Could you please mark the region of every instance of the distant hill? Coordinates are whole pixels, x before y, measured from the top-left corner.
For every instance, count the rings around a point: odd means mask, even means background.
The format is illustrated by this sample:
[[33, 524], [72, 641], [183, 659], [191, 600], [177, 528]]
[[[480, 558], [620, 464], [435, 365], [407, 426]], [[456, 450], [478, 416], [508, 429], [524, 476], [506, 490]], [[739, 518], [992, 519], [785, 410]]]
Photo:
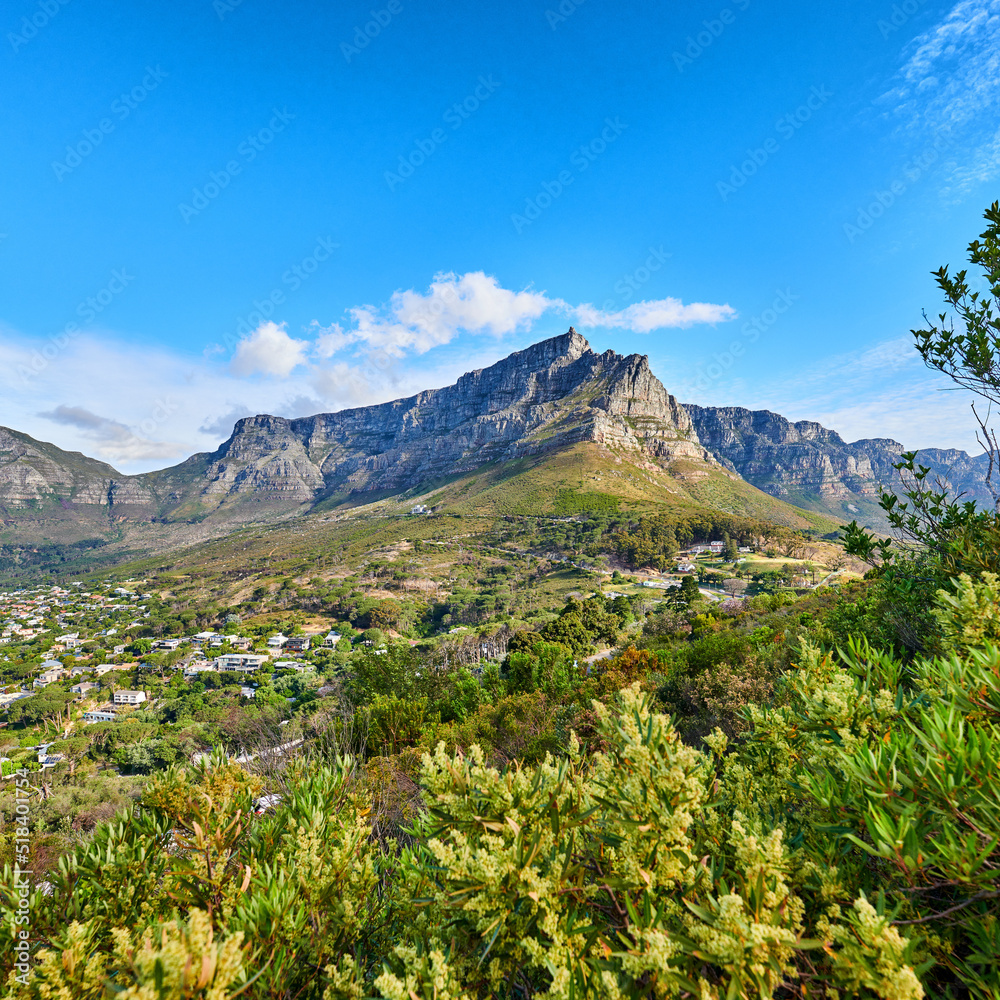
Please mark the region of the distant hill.
[[[54, 570], [79, 572], [103, 563], [192, 545], [249, 526], [280, 522], [314, 512], [347, 509], [395, 497], [403, 508], [408, 498], [420, 496], [488, 517], [511, 511], [543, 513], [602, 503], [632, 509], [662, 506], [707, 507], [788, 524], [819, 524], [804, 511], [844, 520], [856, 517], [878, 528], [883, 522], [875, 501], [878, 483], [894, 481], [891, 465], [904, 447], [893, 441], [844, 442], [836, 433], [811, 422], [792, 423], [770, 412], [679, 404], [651, 371], [646, 356], [596, 353], [574, 329], [515, 353], [489, 367], [465, 374], [453, 385], [382, 404], [291, 420], [266, 414], [244, 418], [216, 452], [197, 454], [170, 469], [127, 477], [106, 464], [0, 427], [0, 573]], [[928, 450], [920, 456], [977, 499], [984, 499], [984, 460], [963, 453]], [[603, 495], [608, 499], [572, 499], [574, 494]]]

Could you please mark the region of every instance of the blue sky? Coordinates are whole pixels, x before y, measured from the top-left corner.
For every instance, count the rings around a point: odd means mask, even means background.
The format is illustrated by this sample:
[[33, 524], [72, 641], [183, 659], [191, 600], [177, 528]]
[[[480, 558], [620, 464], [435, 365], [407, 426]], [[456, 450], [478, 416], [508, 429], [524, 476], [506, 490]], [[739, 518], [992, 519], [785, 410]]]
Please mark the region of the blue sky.
[[834, 427], [848, 439], [892, 435], [910, 446], [975, 447], [967, 400], [921, 366], [907, 332], [939, 304], [930, 269], [961, 262], [996, 192], [1000, 149], [1000, 0], [853, 2], [812, 6], [757, 0], [666, 5], [636, 0], [525, 0], [472, 4], [409, 0], [327, 3], [202, 0], [125, 7], [103, 0], [11, 0], [0, 19], [5, 155], [0, 164], [0, 422], [135, 472], [217, 447], [238, 416], [264, 411], [294, 416], [387, 399], [441, 384], [574, 324], [598, 350], [645, 353], [666, 387], [683, 401], [767, 408]]

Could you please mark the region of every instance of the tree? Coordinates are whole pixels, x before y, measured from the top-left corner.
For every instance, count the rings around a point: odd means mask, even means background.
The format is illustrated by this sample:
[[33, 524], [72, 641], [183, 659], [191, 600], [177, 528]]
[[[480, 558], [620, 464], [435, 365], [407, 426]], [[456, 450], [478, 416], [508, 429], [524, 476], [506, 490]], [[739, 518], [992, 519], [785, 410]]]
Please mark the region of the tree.
[[[896, 619], [899, 641], [911, 649], [922, 648], [931, 630], [927, 611], [938, 589], [953, 589], [953, 581], [962, 574], [1000, 571], [1000, 505], [994, 477], [997, 471], [998, 438], [973, 406], [973, 413], [980, 426], [979, 439], [989, 457], [988, 479], [995, 502], [991, 510], [979, 510], [973, 502], [951, 496], [945, 484], [930, 482], [930, 469], [918, 462], [916, 452], [903, 453], [896, 467], [902, 484], [898, 492], [883, 490], [879, 501], [896, 538], [878, 538], [854, 521], [844, 529], [845, 551], [867, 562], [881, 579], [887, 610]], [[973, 291], [964, 269], [951, 276], [946, 265], [933, 272], [949, 311], [940, 313], [937, 322], [912, 331], [918, 351], [928, 366], [945, 374], [958, 386], [971, 390], [991, 404], [1000, 403], [1000, 207], [995, 201], [985, 214], [987, 229], [969, 245], [969, 262], [981, 268], [988, 293]]]
[[386, 630], [394, 628], [399, 624], [402, 609], [398, 602], [392, 599], [386, 599], [378, 602], [368, 613], [369, 627]]
[[727, 562], [735, 562], [739, 557], [739, 552], [737, 544], [728, 533], [724, 533], [723, 538], [723, 559]]
[[[967, 280], [967, 271], [963, 269], [952, 277], [946, 265], [933, 272], [952, 314], [940, 313], [936, 324], [929, 321], [925, 328], [913, 330], [917, 349], [927, 366], [946, 374], [956, 384], [975, 393], [992, 405], [1000, 405], [1000, 203], [994, 202], [984, 213], [988, 226], [979, 238], [968, 245], [969, 263], [981, 268], [988, 293], [974, 291]], [[990, 457], [988, 480], [996, 506], [1000, 509], [1000, 494], [993, 480], [1000, 451], [996, 431], [990, 429], [972, 404], [973, 413], [980, 427], [979, 442]], [[955, 324], [956, 316], [962, 325], [956, 333]]]
[[74, 698], [70, 693], [50, 685], [33, 696], [13, 703], [10, 708], [8, 717], [11, 722], [23, 722], [28, 725], [36, 725], [45, 721], [55, 724], [61, 717], [67, 706]]
[[723, 581], [723, 589], [732, 597], [737, 597], [742, 595], [747, 589], [747, 582], [743, 580], [734, 578], [730, 578]]

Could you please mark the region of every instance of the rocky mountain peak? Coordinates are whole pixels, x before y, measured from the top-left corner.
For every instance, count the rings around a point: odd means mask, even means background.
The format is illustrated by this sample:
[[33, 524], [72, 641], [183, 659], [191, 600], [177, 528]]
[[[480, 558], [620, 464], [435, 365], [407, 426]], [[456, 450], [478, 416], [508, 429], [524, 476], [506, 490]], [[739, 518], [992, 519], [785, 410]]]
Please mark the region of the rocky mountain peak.
[[[837, 433], [811, 421], [792, 422], [769, 411], [680, 405], [651, 370], [646, 355], [596, 352], [572, 326], [566, 332], [520, 350], [487, 367], [464, 374], [454, 384], [385, 403], [292, 419], [262, 413], [237, 422], [230, 438], [211, 453], [194, 455], [174, 467], [138, 476], [122, 476], [110, 466], [0, 427], [0, 514], [7, 530], [24, 541], [124, 538], [153, 550], [181, 537], [187, 542], [217, 536], [236, 526], [291, 517], [314, 509], [319, 502], [402, 493], [493, 465], [554, 452], [579, 443], [592, 443], [634, 464], [665, 469], [679, 459], [678, 474], [697, 477], [721, 465], [766, 492], [847, 519], [862, 514], [878, 525], [878, 485], [897, 481], [894, 465], [904, 447], [893, 440], [873, 439], [846, 443]], [[978, 502], [993, 503], [985, 484], [986, 459], [951, 450], [924, 449], [919, 459]]]

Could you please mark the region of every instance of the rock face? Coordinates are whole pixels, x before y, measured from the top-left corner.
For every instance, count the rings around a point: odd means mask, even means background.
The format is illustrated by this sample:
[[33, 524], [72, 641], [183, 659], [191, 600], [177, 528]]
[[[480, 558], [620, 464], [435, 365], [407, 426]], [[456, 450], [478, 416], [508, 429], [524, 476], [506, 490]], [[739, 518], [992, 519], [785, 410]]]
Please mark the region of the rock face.
[[149, 522], [264, 520], [298, 513], [331, 496], [408, 489], [426, 481], [588, 440], [641, 454], [663, 465], [681, 457], [715, 466], [715, 459], [700, 445], [688, 414], [652, 374], [645, 356], [594, 352], [584, 338], [573, 330], [515, 353], [488, 368], [465, 374], [454, 385], [383, 404], [294, 419], [260, 415], [239, 420], [230, 438], [213, 453], [196, 455], [172, 468], [137, 476], [123, 476], [111, 467], [9, 431], [0, 440], [0, 503], [84, 505]]
[[689, 417], [651, 372], [646, 357], [594, 353], [585, 339], [572, 330], [516, 353], [490, 367], [464, 375], [454, 385], [383, 404], [292, 420], [259, 416], [239, 421], [230, 439], [208, 461], [211, 489], [280, 489], [308, 498], [325, 488], [329, 492], [407, 489], [424, 480], [466, 472], [490, 462], [505, 461], [587, 440], [638, 452], [668, 462], [681, 457], [714, 462], [699, 444]]
[[[798, 505], [819, 509], [849, 518], [862, 512], [880, 518], [876, 506], [881, 486], [894, 487], [900, 482], [893, 464], [899, 461], [905, 446], [890, 439], [866, 439], [847, 444], [837, 433], [810, 421], [792, 422], [767, 410], [753, 411], [737, 407], [706, 407], [684, 404], [701, 442], [726, 466], [763, 491]], [[959, 450], [926, 449], [918, 452], [918, 461], [932, 469], [932, 478], [940, 478], [952, 489], [981, 504], [993, 502], [984, 482], [988, 463], [984, 455], [974, 458]]]
[[71, 506], [77, 505], [106, 507], [110, 510], [118, 505], [145, 506], [155, 503], [155, 496], [142, 482], [140, 477], [123, 476], [109, 465], [87, 457], [78, 452], [66, 452], [53, 445], [36, 441], [27, 435], [0, 427], [0, 506], [7, 510], [32, 509], [52, 501]]
[[[700, 474], [721, 465], [766, 492], [800, 506], [878, 523], [878, 484], [897, 481], [892, 465], [904, 448], [896, 442], [876, 439], [847, 443], [836, 433], [808, 420], [793, 423], [771, 412], [680, 405], [653, 374], [645, 356], [596, 353], [572, 327], [566, 334], [538, 343], [489, 367], [463, 375], [454, 385], [386, 403], [296, 419], [260, 415], [240, 420], [227, 441], [211, 454], [198, 454], [169, 469], [128, 477], [105, 464], [0, 427], [0, 553], [47, 542], [73, 545], [87, 538], [152, 551], [221, 535], [240, 525], [292, 517], [321, 503], [398, 493], [495, 463], [553, 451], [578, 442], [591, 442], [646, 463]], [[985, 462], [961, 452], [926, 450], [920, 459], [979, 502], [990, 501], [984, 486]]]

